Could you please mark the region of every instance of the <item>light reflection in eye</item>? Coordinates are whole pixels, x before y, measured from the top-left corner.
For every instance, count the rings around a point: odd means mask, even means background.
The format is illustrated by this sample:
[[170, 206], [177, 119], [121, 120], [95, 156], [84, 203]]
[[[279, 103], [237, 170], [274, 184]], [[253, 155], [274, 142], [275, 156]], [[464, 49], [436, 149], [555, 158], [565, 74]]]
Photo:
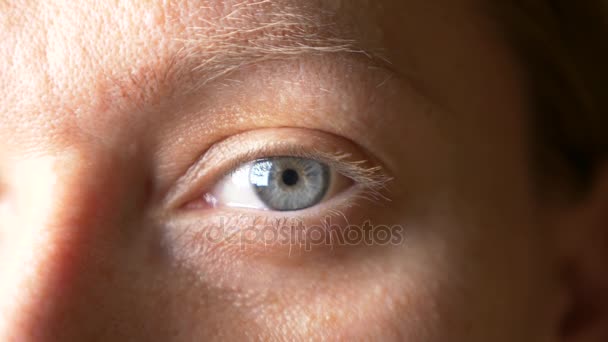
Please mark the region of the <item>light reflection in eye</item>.
[[236, 169], [223, 179], [219, 183], [205, 198], [208, 204], [215, 206], [222, 205], [236, 207], [280, 211], [294, 211], [309, 208], [321, 202], [326, 196], [332, 184], [332, 171], [329, 166], [321, 162], [310, 159], [295, 157], [275, 157], [255, 161], [244, 165]]

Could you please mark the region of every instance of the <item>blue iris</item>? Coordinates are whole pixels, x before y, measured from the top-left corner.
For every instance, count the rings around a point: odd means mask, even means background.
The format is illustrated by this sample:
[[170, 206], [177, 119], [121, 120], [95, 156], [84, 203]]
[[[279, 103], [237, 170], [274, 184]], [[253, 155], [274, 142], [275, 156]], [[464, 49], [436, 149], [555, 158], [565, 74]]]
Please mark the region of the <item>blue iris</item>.
[[328, 166], [320, 162], [310, 159], [294, 157], [276, 157], [256, 161], [250, 169], [249, 180], [261, 201], [272, 210], [283, 211], [293, 211], [308, 208], [317, 204], [325, 197], [330, 184], [330, 174]]

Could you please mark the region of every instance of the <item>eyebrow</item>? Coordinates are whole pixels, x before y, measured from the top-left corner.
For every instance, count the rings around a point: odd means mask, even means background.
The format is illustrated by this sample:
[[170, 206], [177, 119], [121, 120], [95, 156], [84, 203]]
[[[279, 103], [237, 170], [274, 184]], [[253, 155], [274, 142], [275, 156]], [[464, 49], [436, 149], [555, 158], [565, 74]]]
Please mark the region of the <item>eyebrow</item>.
[[188, 28], [185, 37], [175, 39], [183, 44], [181, 49], [174, 59], [175, 63], [179, 63], [186, 67], [179, 67], [177, 73], [196, 80], [193, 88], [199, 88], [246, 66], [270, 60], [294, 59], [306, 55], [351, 54], [363, 55], [371, 60], [385, 60], [378, 49], [367, 49], [357, 40], [333, 19], [334, 13], [308, 5], [286, 5], [283, 1], [264, 0], [256, 2], [246, 1], [227, 8], [201, 7], [200, 11], [212, 12], [211, 18], [198, 18], [203, 25]]

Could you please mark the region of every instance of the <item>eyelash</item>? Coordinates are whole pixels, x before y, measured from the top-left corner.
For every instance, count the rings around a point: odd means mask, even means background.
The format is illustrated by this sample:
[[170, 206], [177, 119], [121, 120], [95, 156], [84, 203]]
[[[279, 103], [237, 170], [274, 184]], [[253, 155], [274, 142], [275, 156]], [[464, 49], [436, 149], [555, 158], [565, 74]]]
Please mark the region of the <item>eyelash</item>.
[[[373, 164], [365, 159], [354, 159], [352, 153], [342, 152], [325, 152], [315, 148], [309, 148], [294, 144], [280, 144], [273, 141], [259, 147], [251, 148], [241, 151], [234, 157], [218, 166], [212, 166], [209, 170], [205, 170], [205, 156], [190, 169], [185, 178], [185, 184], [178, 188], [177, 194], [184, 187], [189, 187], [184, 196], [169, 196], [172, 207], [183, 208], [194, 200], [202, 198], [206, 191], [223, 178], [232, 175], [240, 166], [262, 158], [285, 156], [310, 159], [327, 164], [331, 168], [339, 174], [352, 180], [353, 184], [345, 193], [350, 194], [345, 207], [353, 206], [361, 200], [368, 200], [374, 202], [391, 200], [386, 196], [386, 185], [393, 179], [387, 175], [381, 166], [369, 166]], [[220, 146], [220, 150], [215, 152], [223, 155], [230, 154], [231, 151], [223, 150]], [[216, 174], [208, 178], [206, 174]], [[203, 170], [199, 170], [201, 163]]]
[[[319, 233], [330, 238], [328, 244], [322, 244], [302, 255], [314, 255], [323, 257], [324, 253], [332, 253], [342, 247], [332, 238], [338, 230], [346, 229], [352, 224], [363, 226], [365, 221], [372, 219], [379, 214], [378, 210], [385, 202], [390, 201], [388, 183], [392, 181], [390, 174], [381, 163], [362, 151], [356, 144], [332, 134], [313, 130], [296, 128], [267, 128], [239, 134], [215, 144], [179, 179], [167, 196], [169, 212], [162, 210], [160, 219], [169, 240], [173, 241], [170, 251], [179, 260], [192, 260], [193, 255], [202, 258], [218, 258], [217, 254], [225, 254], [232, 257], [245, 255], [248, 261], [258, 260], [262, 261], [271, 256], [292, 256], [292, 250], [300, 251], [303, 243], [299, 236], [308, 239]], [[284, 156], [299, 157], [323, 162], [343, 176], [352, 180], [352, 185], [347, 189], [311, 207], [298, 211], [262, 211], [254, 209], [220, 206], [214, 208], [205, 203], [204, 196], [215, 185], [242, 165], [260, 159]], [[260, 235], [269, 232], [278, 236], [287, 233], [289, 241], [259, 242], [240, 242], [239, 237], [246, 236], [250, 232]], [[237, 237], [236, 241], [215, 240], [212, 235], [219, 232], [221, 237]], [[204, 204], [198, 209], [188, 208], [189, 204], [197, 200]], [[322, 233], [316, 230], [321, 227]]]
[[367, 200], [375, 202], [390, 199], [383, 193], [386, 189], [386, 184], [392, 179], [382, 174], [382, 168], [378, 166], [374, 167], [364, 167], [368, 162], [364, 160], [356, 161], [347, 161], [352, 155], [345, 153], [339, 153], [332, 155], [318, 151], [307, 151], [293, 148], [292, 150], [278, 154], [266, 154], [255, 151], [249, 151], [234, 161], [230, 163], [229, 171], [223, 173], [211, 183], [232, 175], [244, 164], [253, 162], [261, 158], [282, 157], [293, 157], [309, 159], [324, 163], [334, 170], [339, 174], [352, 180], [353, 184], [347, 192], [351, 193], [349, 205], [357, 204], [357, 200]]

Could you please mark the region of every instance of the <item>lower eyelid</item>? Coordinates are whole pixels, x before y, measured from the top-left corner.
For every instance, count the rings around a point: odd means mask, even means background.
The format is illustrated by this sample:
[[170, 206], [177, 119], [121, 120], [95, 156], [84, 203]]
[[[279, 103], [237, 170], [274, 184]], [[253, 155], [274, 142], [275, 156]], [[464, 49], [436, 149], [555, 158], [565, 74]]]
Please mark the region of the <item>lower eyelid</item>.
[[[361, 203], [357, 189], [350, 189], [345, 193], [317, 207], [289, 213], [227, 208], [210, 211], [205, 214], [190, 212], [177, 219], [166, 223], [166, 230], [178, 237], [172, 239], [171, 247], [176, 249], [176, 253], [202, 253], [199, 258], [217, 258], [219, 255], [207, 255], [204, 253], [214, 253], [229, 254], [231, 258], [247, 258], [251, 261], [281, 256], [314, 258], [336, 253], [345, 248], [361, 247], [346, 244], [334, 238], [340, 234], [345, 235], [344, 229], [363, 226], [365, 221], [371, 219], [375, 211]], [[309, 248], [305, 248], [307, 241], [311, 242]]]

